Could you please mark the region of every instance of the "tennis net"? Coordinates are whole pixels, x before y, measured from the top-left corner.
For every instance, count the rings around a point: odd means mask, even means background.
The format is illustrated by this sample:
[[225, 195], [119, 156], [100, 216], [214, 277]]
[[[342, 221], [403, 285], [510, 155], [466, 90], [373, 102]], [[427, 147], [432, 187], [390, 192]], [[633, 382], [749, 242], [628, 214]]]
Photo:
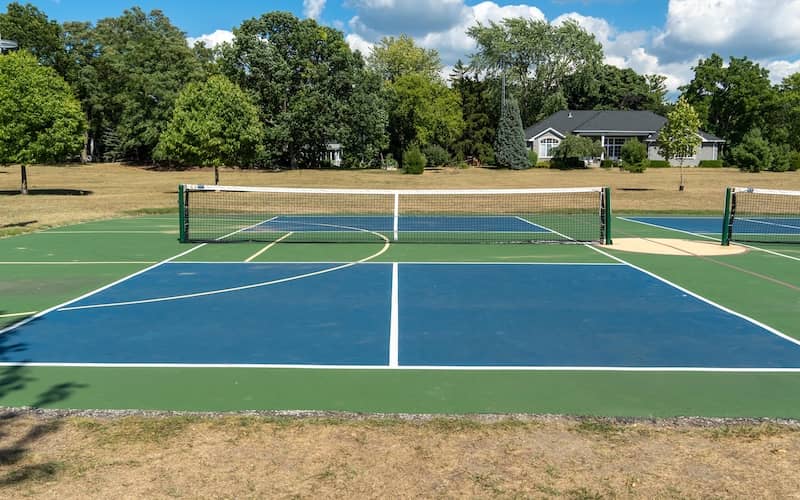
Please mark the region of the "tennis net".
[[323, 189], [181, 185], [179, 189], [181, 242], [281, 241], [286, 242], [368, 242], [461, 243], [610, 242], [610, 189], [604, 188], [445, 190]]
[[722, 242], [725, 246], [732, 241], [774, 243], [800, 243], [800, 191], [777, 190], [735, 187], [727, 189], [725, 211], [722, 233]]

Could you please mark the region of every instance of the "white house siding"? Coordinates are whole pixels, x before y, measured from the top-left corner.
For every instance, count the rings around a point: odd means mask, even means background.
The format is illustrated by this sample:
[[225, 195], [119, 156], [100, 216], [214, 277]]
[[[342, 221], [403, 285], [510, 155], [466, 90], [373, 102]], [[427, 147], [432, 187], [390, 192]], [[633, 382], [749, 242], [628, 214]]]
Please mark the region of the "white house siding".
[[540, 147], [543, 140], [548, 139], [555, 139], [559, 143], [561, 142], [562, 138], [550, 132], [546, 132], [540, 136], [532, 139], [528, 141], [528, 146], [531, 150], [536, 152], [540, 159], [548, 159], [552, 156], [542, 156], [540, 153]]
[[[704, 142], [701, 146], [694, 158], [690, 158], [684, 159], [683, 164], [685, 166], [697, 166], [701, 160], [715, 160], [719, 159], [718, 149], [720, 144], [716, 143]], [[648, 160], [665, 160], [659, 153], [657, 147], [654, 143], [648, 143]], [[673, 165], [679, 165], [679, 160], [673, 158], [670, 163]]]

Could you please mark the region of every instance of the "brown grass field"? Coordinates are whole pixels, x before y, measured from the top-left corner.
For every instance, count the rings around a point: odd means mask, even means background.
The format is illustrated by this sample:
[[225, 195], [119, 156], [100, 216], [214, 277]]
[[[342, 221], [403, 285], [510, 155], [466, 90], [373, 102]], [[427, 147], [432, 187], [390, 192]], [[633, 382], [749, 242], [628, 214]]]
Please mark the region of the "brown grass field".
[[[239, 415], [195, 415], [20, 411], [0, 410], [0, 498], [414, 498], [418, 497], [539, 498], [800, 498], [800, 425], [796, 422], [750, 422], [699, 420], [624, 421], [540, 416], [500, 416], [430, 417], [322, 415], [303, 416]], [[686, 169], [687, 191], [678, 193], [678, 169], [652, 169], [640, 175], [600, 169], [566, 172], [541, 169], [519, 172], [478, 169], [430, 171], [419, 177], [381, 171], [297, 171], [263, 172], [222, 170], [222, 184], [245, 185], [395, 188], [443, 188], [611, 186], [616, 211], [721, 212], [724, 187], [731, 185], [800, 189], [800, 172], [747, 174], [728, 169]], [[0, 167], [0, 235], [11, 235], [40, 228], [149, 211], [175, 210], [177, 183], [209, 183], [214, 177], [210, 170], [165, 172], [108, 163], [104, 165], [29, 168], [31, 196], [18, 196], [19, 167]]]

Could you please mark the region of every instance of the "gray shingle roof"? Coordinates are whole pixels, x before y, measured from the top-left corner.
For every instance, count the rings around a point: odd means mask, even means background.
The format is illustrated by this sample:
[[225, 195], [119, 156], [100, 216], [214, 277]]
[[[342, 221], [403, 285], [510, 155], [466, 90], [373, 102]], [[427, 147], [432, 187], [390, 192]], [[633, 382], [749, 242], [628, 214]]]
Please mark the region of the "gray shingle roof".
[[[590, 111], [580, 110], [562, 110], [529, 127], [525, 131], [526, 139], [530, 139], [549, 129], [553, 129], [563, 136], [576, 133], [583, 135], [621, 134], [642, 135], [647, 135], [649, 139], [654, 139], [658, 132], [666, 123], [666, 118], [649, 111], [594, 110]], [[699, 130], [699, 133], [706, 142], [724, 142], [723, 140], [711, 134]]]

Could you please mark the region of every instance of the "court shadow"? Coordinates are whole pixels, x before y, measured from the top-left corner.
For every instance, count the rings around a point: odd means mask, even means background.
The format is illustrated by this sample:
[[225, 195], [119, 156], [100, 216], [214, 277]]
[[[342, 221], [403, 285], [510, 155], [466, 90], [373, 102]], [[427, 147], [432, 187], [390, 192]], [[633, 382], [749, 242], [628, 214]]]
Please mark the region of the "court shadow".
[[[93, 191], [87, 190], [65, 189], [30, 189], [28, 192], [29, 197], [31, 195], [35, 196], [39, 195], [62, 196], [87, 196], [93, 194]], [[22, 195], [19, 190], [0, 190], [0, 195], [11, 196]]]
[[618, 188], [619, 191], [629, 191], [636, 192], [651, 191], [655, 191], [655, 189], [651, 188], [641, 188], [636, 187], [632, 188]]
[[[59, 464], [51, 461], [32, 462], [28, 459], [31, 446], [48, 435], [59, 430], [65, 422], [60, 418], [22, 418], [30, 413], [19, 409], [7, 408], [0, 411], [0, 464], [6, 471], [0, 478], [0, 487], [14, 485], [32, 481], [46, 480], [55, 476], [60, 470]], [[0, 367], [0, 400], [5, 399], [10, 393], [25, 390], [28, 385], [36, 381], [35, 375], [30, 367], [25, 365], [26, 361], [20, 361], [18, 354], [27, 350], [27, 345], [17, 340], [17, 332], [13, 330], [0, 336], [0, 361], [5, 362], [11, 361], [16, 364]], [[49, 387], [36, 396], [29, 406], [33, 408], [44, 408], [64, 400], [77, 390], [85, 388], [85, 384], [70, 382], [60, 382]], [[0, 316], [5, 312], [0, 309]]]

